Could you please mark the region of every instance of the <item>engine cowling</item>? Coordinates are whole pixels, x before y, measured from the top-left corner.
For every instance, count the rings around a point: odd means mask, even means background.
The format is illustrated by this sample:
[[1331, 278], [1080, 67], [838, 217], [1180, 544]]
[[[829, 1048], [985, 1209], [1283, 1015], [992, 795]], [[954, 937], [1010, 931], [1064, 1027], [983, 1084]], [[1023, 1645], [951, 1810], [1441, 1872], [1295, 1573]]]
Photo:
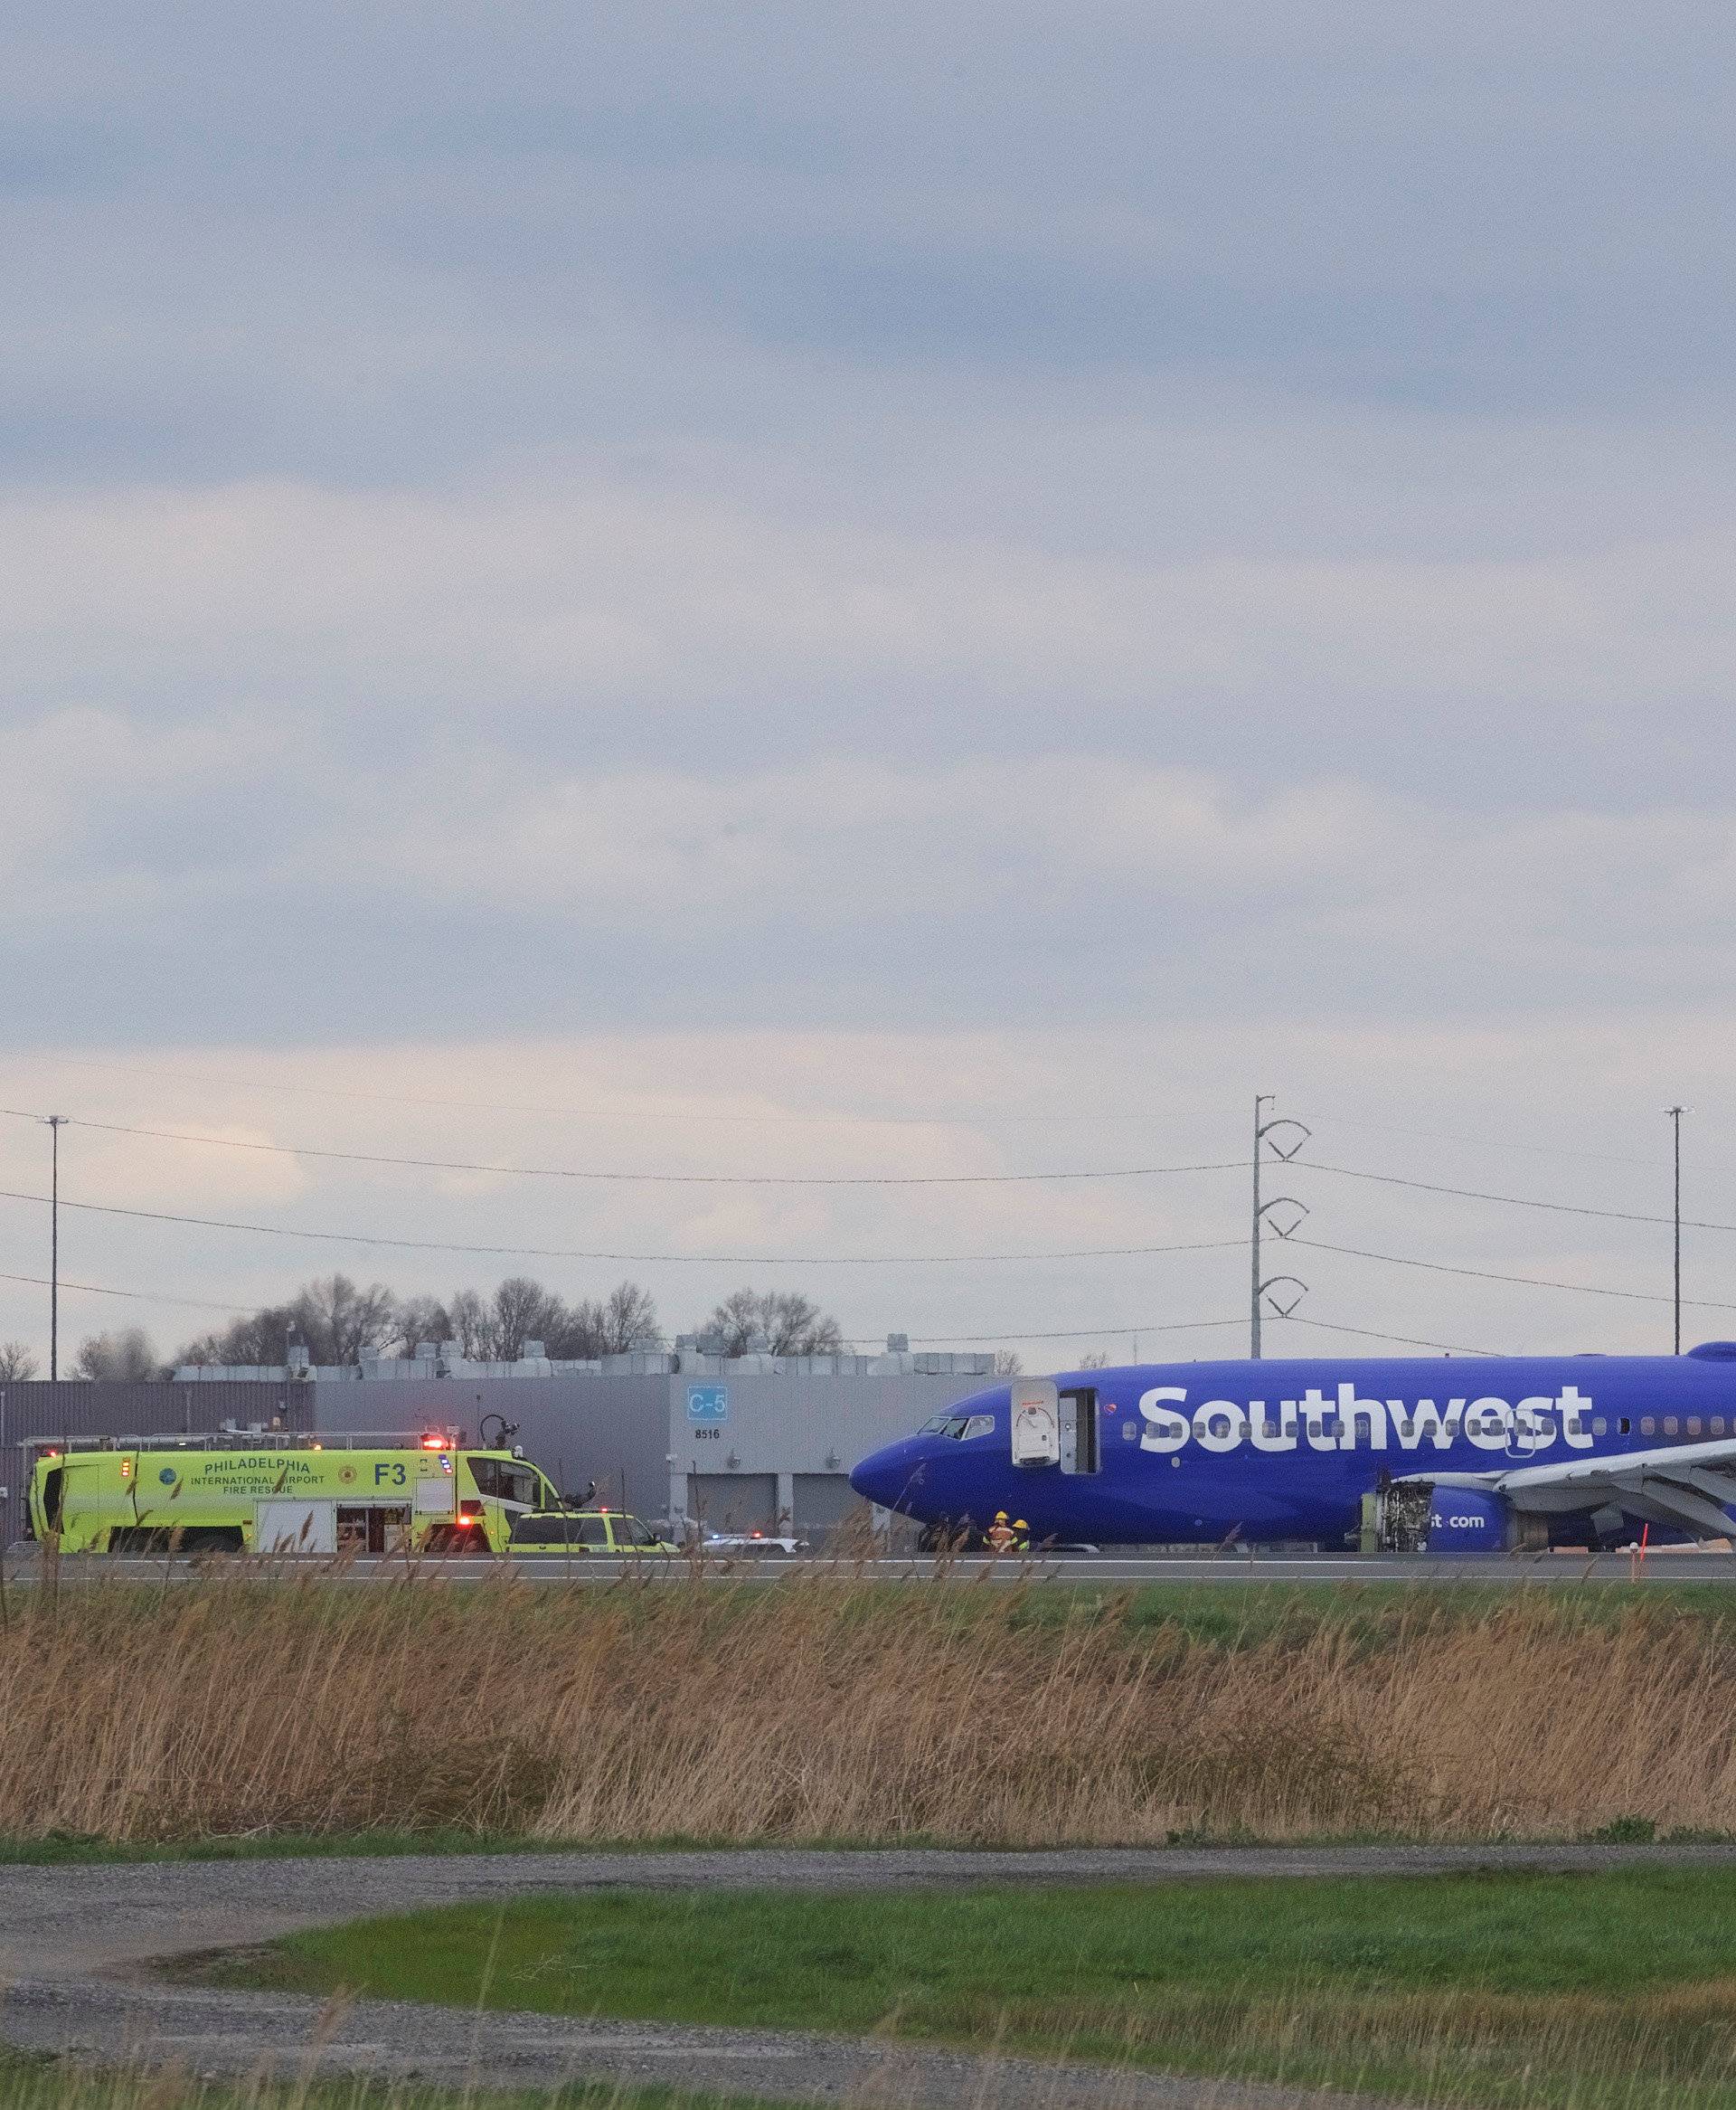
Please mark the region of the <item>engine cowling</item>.
[[1429, 1554], [1495, 1552], [1509, 1550], [1517, 1542], [1516, 1519], [1511, 1504], [1500, 1495], [1460, 1488], [1435, 1487], [1431, 1491], [1426, 1545]]

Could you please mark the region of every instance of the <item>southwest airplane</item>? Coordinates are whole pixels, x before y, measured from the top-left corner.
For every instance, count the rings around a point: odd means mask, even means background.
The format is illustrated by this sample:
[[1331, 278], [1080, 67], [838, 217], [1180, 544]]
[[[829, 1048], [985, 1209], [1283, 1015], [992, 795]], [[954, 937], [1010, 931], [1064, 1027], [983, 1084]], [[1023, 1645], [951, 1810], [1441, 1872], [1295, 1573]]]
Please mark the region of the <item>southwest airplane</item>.
[[1218, 1361], [1089, 1369], [983, 1390], [862, 1462], [849, 1477], [857, 1493], [940, 1533], [980, 1533], [1000, 1509], [1028, 1521], [1031, 1541], [1132, 1544], [1312, 1541], [1325, 1545], [1405, 1543], [1423, 1535], [1430, 1551], [1625, 1546], [1648, 1526], [1653, 1540], [1709, 1539], [1736, 1533], [1736, 1342], [1708, 1342], [1678, 1357]]

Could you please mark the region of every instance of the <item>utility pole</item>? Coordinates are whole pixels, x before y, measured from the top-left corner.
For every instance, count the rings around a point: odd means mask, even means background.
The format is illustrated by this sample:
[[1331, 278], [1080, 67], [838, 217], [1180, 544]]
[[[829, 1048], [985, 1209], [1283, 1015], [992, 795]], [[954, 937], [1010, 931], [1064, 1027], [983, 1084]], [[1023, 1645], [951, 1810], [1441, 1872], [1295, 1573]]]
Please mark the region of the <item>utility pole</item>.
[[[1293, 1276], [1284, 1275], [1267, 1279], [1262, 1276], [1261, 1231], [1269, 1211], [1284, 1206], [1299, 1213], [1286, 1225], [1275, 1221], [1270, 1227], [1280, 1239], [1291, 1235], [1308, 1212], [1305, 1204], [1285, 1194], [1262, 1200], [1260, 1178], [1262, 1146], [1285, 1163], [1295, 1157], [1311, 1132], [1303, 1123], [1288, 1117], [1266, 1117], [1263, 1109], [1276, 1102], [1270, 1093], [1256, 1096], [1251, 1159], [1252, 1189], [1250, 1354], [1252, 1360], [1262, 1358], [1262, 1299], [1281, 1282], [1294, 1284], [1297, 1293], [1286, 1306], [1274, 1300], [1273, 1308], [1278, 1316], [1288, 1316], [1307, 1289]], [[1288, 1150], [1273, 1139], [1273, 1131], [1282, 1128], [1299, 1131], [1296, 1140]]]
[[58, 1130], [69, 1118], [55, 1115], [45, 1118], [52, 1136], [51, 1245], [51, 1382], [58, 1379]]
[[1665, 1111], [1674, 1123], [1674, 1178], [1673, 1353], [1679, 1357], [1682, 1351], [1682, 1159], [1681, 1124], [1685, 1107], [1675, 1105]]
[[1263, 1135], [1262, 1111], [1273, 1096], [1262, 1094], [1255, 1098], [1252, 1161], [1251, 1273], [1250, 1292], [1250, 1358], [1260, 1359], [1262, 1351], [1260, 1297], [1261, 1282], [1261, 1229], [1262, 1209], [1260, 1191], [1261, 1142]]

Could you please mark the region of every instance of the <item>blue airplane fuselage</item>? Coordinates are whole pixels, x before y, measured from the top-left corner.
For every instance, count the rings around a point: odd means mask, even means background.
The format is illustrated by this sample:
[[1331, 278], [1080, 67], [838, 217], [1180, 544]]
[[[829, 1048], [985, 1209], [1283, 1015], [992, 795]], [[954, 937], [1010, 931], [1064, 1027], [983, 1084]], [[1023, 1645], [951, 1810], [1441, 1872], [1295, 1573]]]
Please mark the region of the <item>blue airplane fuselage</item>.
[[[1077, 1370], [1053, 1379], [1071, 1438], [1059, 1460], [1015, 1463], [1012, 1408], [1026, 1388], [1006, 1383], [972, 1395], [916, 1433], [864, 1458], [850, 1477], [858, 1494], [937, 1528], [982, 1530], [1000, 1509], [1028, 1523], [1031, 1539], [1117, 1544], [1352, 1540], [1364, 1522], [1364, 1498], [1396, 1480], [1608, 1460], [1729, 1439], [1736, 1456], [1736, 1344], [1712, 1343], [1678, 1358], [1373, 1358], [1197, 1362]], [[1545, 1503], [1553, 1542], [1590, 1545], [1609, 1533], [1612, 1498], [1603, 1490], [1575, 1509], [1561, 1493]]]

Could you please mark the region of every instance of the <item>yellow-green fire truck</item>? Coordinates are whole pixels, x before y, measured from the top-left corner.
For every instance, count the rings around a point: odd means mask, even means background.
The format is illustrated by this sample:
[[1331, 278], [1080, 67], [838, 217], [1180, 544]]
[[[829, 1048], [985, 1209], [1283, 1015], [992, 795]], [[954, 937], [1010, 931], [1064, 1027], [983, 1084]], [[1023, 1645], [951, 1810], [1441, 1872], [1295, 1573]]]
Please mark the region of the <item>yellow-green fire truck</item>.
[[468, 1449], [456, 1430], [431, 1433], [407, 1448], [403, 1437], [264, 1434], [103, 1439], [40, 1443], [29, 1483], [29, 1523], [38, 1540], [56, 1539], [62, 1553], [144, 1553], [168, 1549], [299, 1554], [505, 1551], [519, 1517], [566, 1507], [549, 1478], [516, 1451]]

